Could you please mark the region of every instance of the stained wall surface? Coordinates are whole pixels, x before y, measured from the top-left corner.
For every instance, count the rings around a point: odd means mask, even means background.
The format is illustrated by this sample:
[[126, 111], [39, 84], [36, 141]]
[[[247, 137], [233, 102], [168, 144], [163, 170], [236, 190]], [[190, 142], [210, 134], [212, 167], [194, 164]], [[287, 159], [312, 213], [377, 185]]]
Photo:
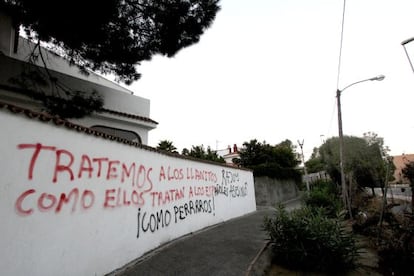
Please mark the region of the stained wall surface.
[[98, 137], [57, 125], [51, 121], [45, 122], [0, 108], [0, 150], [1, 160], [0, 173], [1, 177], [0, 192], [0, 271], [2, 275], [104, 275], [141, 256], [145, 253], [167, 242], [189, 233], [257, 210], [252, 172], [213, 164], [184, 159]]
[[269, 206], [276, 207], [280, 203], [294, 199], [299, 197], [299, 191], [296, 184], [293, 180], [282, 180], [270, 178], [265, 176], [266, 177], [255, 177], [254, 180], [256, 199], [257, 206]]

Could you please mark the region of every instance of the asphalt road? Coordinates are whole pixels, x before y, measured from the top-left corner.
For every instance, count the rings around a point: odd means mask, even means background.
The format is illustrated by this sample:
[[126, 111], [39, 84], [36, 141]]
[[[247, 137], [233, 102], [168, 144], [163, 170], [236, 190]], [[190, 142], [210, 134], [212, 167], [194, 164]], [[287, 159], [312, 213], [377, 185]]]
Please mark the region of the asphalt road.
[[[264, 217], [274, 215], [275, 209], [268, 207], [261, 208], [259, 207], [257, 211], [208, 228], [186, 236], [176, 240], [170, 243], [158, 250], [151, 252], [123, 269], [111, 273], [111, 275], [129, 276], [148, 275], [229, 275], [245, 275], [254, 260], [267, 242], [267, 236], [262, 227]], [[300, 200], [296, 199], [284, 204], [287, 210], [291, 210], [300, 206]]]

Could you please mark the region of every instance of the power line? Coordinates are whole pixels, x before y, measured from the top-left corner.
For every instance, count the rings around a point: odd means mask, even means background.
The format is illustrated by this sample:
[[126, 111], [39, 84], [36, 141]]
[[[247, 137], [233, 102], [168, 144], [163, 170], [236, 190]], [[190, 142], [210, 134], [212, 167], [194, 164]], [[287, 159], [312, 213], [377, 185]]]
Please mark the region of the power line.
[[337, 108], [336, 97], [333, 102], [333, 104], [330, 120], [328, 128], [328, 130], [327, 134], [331, 136], [332, 136], [331, 134], [333, 122], [335, 114], [336, 114]]
[[346, 6], [346, 0], [344, 0], [343, 3], [343, 10], [342, 17], [341, 32], [340, 41], [339, 58], [338, 64], [337, 79], [337, 91], [339, 88], [339, 83], [341, 66], [342, 52], [343, 39], [344, 29], [345, 12]]

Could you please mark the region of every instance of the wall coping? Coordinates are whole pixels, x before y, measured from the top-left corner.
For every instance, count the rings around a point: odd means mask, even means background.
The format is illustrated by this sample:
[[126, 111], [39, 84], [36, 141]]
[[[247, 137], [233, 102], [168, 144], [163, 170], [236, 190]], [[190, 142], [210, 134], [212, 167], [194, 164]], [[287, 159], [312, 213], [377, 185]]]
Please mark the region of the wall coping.
[[131, 141], [120, 137], [111, 135], [77, 124], [71, 122], [67, 120], [61, 118], [57, 116], [53, 116], [47, 113], [41, 112], [37, 112], [30, 109], [21, 107], [8, 103], [0, 101], [0, 109], [8, 110], [16, 115], [24, 114], [27, 118], [33, 120], [37, 120], [46, 123], [53, 123], [57, 127], [65, 127], [70, 130], [80, 132], [100, 138], [120, 143], [129, 146], [142, 149], [147, 151], [154, 152], [176, 158], [181, 159], [194, 161], [218, 166], [225, 167], [247, 171], [253, 171], [247, 168], [241, 167], [236, 167], [229, 165], [225, 163], [221, 163], [195, 158], [196, 157], [187, 156], [160, 150], [153, 147], [136, 142]]

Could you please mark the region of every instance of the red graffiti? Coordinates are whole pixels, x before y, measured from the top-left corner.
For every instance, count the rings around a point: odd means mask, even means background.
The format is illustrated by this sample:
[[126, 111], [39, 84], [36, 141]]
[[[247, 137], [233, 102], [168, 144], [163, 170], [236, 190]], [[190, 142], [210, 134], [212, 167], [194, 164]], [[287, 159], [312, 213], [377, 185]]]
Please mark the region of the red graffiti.
[[[96, 177], [99, 178], [101, 177], [101, 171], [103, 166], [102, 165], [103, 162], [107, 162], [110, 160], [107, 158], [93, 158], [92, 160], [95, 164], [96, 162], [98, 166], [97, 170], [97, 174]], [[92, 168], [91, 167], [93, 173], [93, 166]]]
[[161, 165], [159, 176], [159, 182], [166, 181], [174, 181], [172, 180], [180, 181], [184, 179], [195, 181], [200, 181], [216, 183], [217, 181], [217, 176], [214, 172], [205, 170], [201, 170], [194, 168], [185, 168], [187, 169], [180, 168], [176, 168], [169, 166], [165, 168]]
[[200, 170], [191, 168], [187, 168], [186, 175], [187, 175], [187, 179], [210, 182], [216, 183], [217, 181], [217, 175], [213, 172], [212, 171]]
[[144, 193], [137, 190], [128, 191], [120, 188], [116, 189], [107, 189], [105, 192], [105, 197], [103, 207], [106, 209], [110, 209], [118, 207], [128, 206], [133, 205], [137, 207], [141, 207], [145, 204]]
[[191, 198], [195, 196], [205, 196], [210, 197], [214, 196], [215, 190], [215, 186], [211, 186], [195, 186], [194, 187], [190, 186], [189, 188], [189, 192], [188, 194], [189, 198]]
[[[66, 193], [60, 193], [60, 195], [56, 195], [48, 193], [44, 193], [38, 194], [35, 189], [31, 189], [24, 192], [18, 197], [15, 203], [15, 208], [18, 214], [24, 216], [30, 215], [36, 210], [43, 212], [47, 212], [51, 211], [57, 213], [61, 212], [64, 207], [71, 205], [70, 213], [76, 212], [77, 208], [82, 210], [86, 210], [90, 208], [94, 205], [95, 200], [95, 196], [93, 192], [89, 190], [84, 190], [81, 194], [77, 188], [73, 188], [70, 192]], [[33, 206], [30, 206], [30, 202]]]
[[161, 166], [160, 170], [159, 179], [160, 182], [164, 180], [169, 180], [167, 181], [176, 180], [180, 180], [184, 179], [184, 174], [183, 169], [173, 168], [172, 169], [169, 165], [165, 171], [164, 166]]
[[24, 149], [33, 148], [35, 149], [30, 162], [29, 167], [28, 174], [28, 178], [29, 180], [33, 179], [33, 173], [35, 165], [36, 162], [41, 150], [51, 150], [53, 151], [57, 149], [55, 147], [47, 146], [43, 146], [42, 144], [38, 143], [36, 144], [20, 144], [18, 145], [18, 149]]
[[[53, 154], [54, 159], [54, 163], [48, 165], [52, 167], [52, 172], [51, 179], [53, 183], [59, 182], [62, 178], [72, 181], [76, 179], [88, 178], [89, 179], [94, 178], [106, 180], [118, 180], [122, 183], [129, 180], [133, 186], [141, 187], [146, 192], [152, 189], [152, 185], [151, 174], [152, 168], [145, 167], [143, 164], [138, 166], [135, 162], [129, 163], [125, 163], [118, 160], [113, 160], [106, 157], [93, 157], [83, 154], [78, 157], [68, 150], [59, 148], [52, 146], [46, 146], [39, 143], [34, 144], [20, 144], [16, 147], [21, 150], [31, 149], [33, 150], [28, 169], [28, 179], [33, 180], [36, 174], [42, 175], [51, 171], [40, 170], [37, 165], [40, 159], [46, 163], [50, 158], [50, 154]], [[45, 159], [45, 154], [49, 154], [49, 159]]]
[[[180, 201], [186, 197], [190, 198], [197, 197], [214, 197], [218, 177], [214, 171], [193, 168], [189, 167], [179, 168], [169, 165], [160, 166], [159, 174], [153, 172], [153, 168], [134, 162], [126, 162], [105, 156], [94, 156], [40, 143], [17, 144], [18, 149], [28, 155], [27, 176], [29, 183], [37, 189], [29, 189], [21, 193], [15, 202], [15, 208], [17, 213], [22, 216], [28, 216], [38, 212], [59, 213], [72, 213], [90, 209], [95, 205], [106, 210], [110, 210], [122, 207], [143, 207], [147, 201], [153, 207], [165, 205]], [[167, 182], [192, 182], [193, 186], [189, 185], [181, 188], [165, 187], [160, 191], [153, 191], [153, 173], [159, 184]], [[64, 192], [47, 192], [39, 190], [39, 183], [58, 185], [73, 188]], [[94, 192], [83, 188], [91, 189], [91, 185], [96, 185], [97, 189], [105, 192], [96, 193], [102, 198], [96, 198]], [[75, 183], [79, 180], [86, 180], [81, 182]], [[202, 185], [195, 185], [194, 181]], [[82, 189], [81, 183], [85, 185]], [[129, 183], [127, 187], [124, 183]]]
[[[71, 167], [74, 161], [74, 157], [73, 154], [66, 150], [56, 150], [56, 160], [54, 172], [53, 181], [54, 183], [57, 182], [57, 176], [59, 172], [63, 172], [66, 171], [69, 175], [71, 181], [74, 180], [74, 175], [72, 170]], [[68, 159], [67, 164], [61, 164], [61, 159], [66, 159], [67, 161]], [[67, 157], [62, 157], [65, 156]]]
[[92, 178], [93, 169], [92, 164], [92, 162], [88, 155], [83, 154], [81, 158], [80, 168], [78, 174], [78, 178], [82, 178], [83, 172], [85, 172], [88, 174], [88, 178]]
[[171, 202], [177, 201], [185, 197], [184, 196], [185, 187], [180, 188], [182, 189], [172, 189], [160, 192], [151, 192], [150, 194], [152, 197], [152, 206], [159, 206], [170, 203]]
[[29, 215], [33, 213], [33, 208], [25, 209], [23, 207], [23, 202], [26, 197], [36, 192], [34, 189], [30, 189], [21, 194], [17, 199], [15, 205], [15, 207], [17, 211], [20, 215]]

